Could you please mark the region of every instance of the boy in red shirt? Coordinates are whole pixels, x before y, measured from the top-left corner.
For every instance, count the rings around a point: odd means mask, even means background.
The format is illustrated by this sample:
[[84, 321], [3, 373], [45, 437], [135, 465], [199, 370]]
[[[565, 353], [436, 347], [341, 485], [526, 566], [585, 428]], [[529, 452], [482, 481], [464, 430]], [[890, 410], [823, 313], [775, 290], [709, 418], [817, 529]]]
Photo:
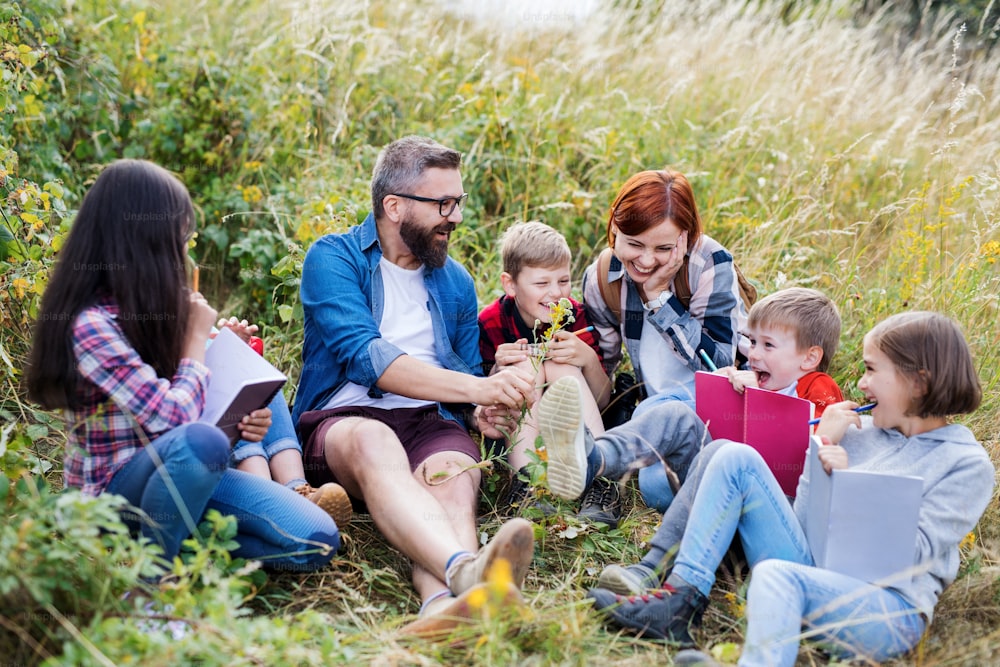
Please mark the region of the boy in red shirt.
[[[756, 387], [806, 399], [815, 405], [815, 416], [820, 417], [827, 406], [844, 400], [839, 386], [826, 372], [839, 344], [841, 319], [834, 303], [822, 293], [814, 289], [794, 287], [778, 291], [756, 303], [750, 310], [746, 333], [751, 343], [748, 359], [748, 371], [726, 366], [716, 372], [728, 376], [735, 389], [741, 392], [747, 387]], [[660, 528], [650, 541], [650, 549], [638, 564], [626, 567], [615, 565], [607, 566], [599, 576], [598, 586], [623, 595], [635, 595], [659, 586], [666, 576], [687, 522], [689, 512], [701, 474], [717, 447], [714, 443], [708, 443], [695, 458], [683, 484], [665, 512]]]

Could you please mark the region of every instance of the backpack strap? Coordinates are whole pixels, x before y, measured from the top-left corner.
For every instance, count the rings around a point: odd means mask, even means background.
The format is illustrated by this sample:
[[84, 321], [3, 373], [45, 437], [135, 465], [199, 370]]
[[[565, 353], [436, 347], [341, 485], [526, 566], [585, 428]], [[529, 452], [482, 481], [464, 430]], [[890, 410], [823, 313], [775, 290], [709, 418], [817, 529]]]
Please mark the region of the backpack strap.
[[[689, 308], [692, 293], [689, 280], [689, 256], [685, 255], [683, 266], [674, 277], [674, 295], [679, 299], [686, 309]], [[734, 260], [732, 264], [738, 283], [740, 295], [747, 310], [756, 302], [758, 294], [756, 288], [743, 274]]]
[[619, 322], [623, 320], [620, 285], [611, 286], [608, 278], [613, 252], [611, 248], [606, 248], [599, 254], [597, 265], [597, 277], [599, 290], [603, 300], [613, 314], [618, 318]]

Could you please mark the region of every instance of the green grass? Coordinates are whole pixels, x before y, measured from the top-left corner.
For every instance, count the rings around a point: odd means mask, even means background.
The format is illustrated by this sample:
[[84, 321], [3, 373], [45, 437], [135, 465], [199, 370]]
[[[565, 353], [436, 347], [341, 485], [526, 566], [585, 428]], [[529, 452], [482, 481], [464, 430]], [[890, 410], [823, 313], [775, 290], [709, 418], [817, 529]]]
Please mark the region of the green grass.
[[[37, 93], [49, 106], [17, 123], [20, 176], [39, 182], [61, 177], [71, 209], [100, 164], [121, 155], [148, 157], [177, 171], [189, 186], [203, 216], [196, 249], [202, 283], [224, 314], [248, 315], [263, 323], [269, 358], [296, 378], [302, 332], [297, 289], [302, 253], [320, 234], [344, 230], [368, 211], [368, 177], [380, 146], [405, 133], [424, 133], [464, 152], [464, 185], [472, 195], [451, 252], [471, 269], [484, 304], [499, 290], [498, 234], [512, 221], [539, 218], [563, 231], [575, 251], [575, 276], [600, 252], [607, 209], [619, 185], [634, 171], [668, 165], [686, 172], [694, 186], [707, 232], [727, 245], [763, 295], [787, 285], [809, 285], [827, 292], [841, 308], [845, 332], [831, 371], [851, 397], [857, 397], [861, 335], [884, 316], [909, 308], [935, 309], [957, 318], [968, 336], [984, 385], [984, 404], [967, 422], [998, 462], [1000, 333], [1000, 67], [971, 53], [945, 24], [929, 24], [914, 38], [895, 35], [882, 24], [856, 25], [838, 4], [785, 22], [777, 6], [721, 2], [666, 3], [663, 14], [608, 10], [579, 23], [558, 18], [483, 23], [444, 13], [438, 3], [357, 3], [238, 0], [199, 4], [118, 0], [113, 3], [82, 2], [61, 8], [63, 80]], [[200, 632], [183, 642], [130, 635], [110, 621], [78, 619], [83, 636], [100, 638], [94, 650], [68, 632], [42, 643], [55, 664], [96, 663], [101, 652], [113, 663], [182, 664], [200, 656], [209, 664], [314, 664], [353, 661], [387, 664], [641, 664], [669, 662], [671, 649], [606, 631], [582, 598], [604, 564], [635, 560], [659, 518], [633, 499], [621, 530], [597, 533], [572, 523], [572, 509], [537, 524], [538, 550], [525, 590], [532, 618], [494, 624], [459, 647], [403, 639], [396, 631], [418, 609], [405, 562], [362, 516], [347, 528], [345, 547], [332, 566], [317, 575], [275, 575], [241, 605], [205, 589], [187, 602]], [[1000, 510], [995, 498], [920, 650], [892, 665], [981, 665], [1000, 650]], [[32, 409], [18, 388], [33, 300], [44, 286], [44, 272], [16, 268], [1, 284], [5, 372], [1, 405], [17, 428], [3, 434], [57, 484], [62, 438], [56, 422]], [[721, 580], [699, 638], [706, 646], [742, 641], [741, 576]], [[12, 660], [37, 663], [40, 655], [5, 624]], [[800, 664], [827, 664], [821, 655], [804, 649]], [[483, 506], [487, 534], [499, 524], [487, 504]], [[65, 231], [57, 217], [41, 233]]]

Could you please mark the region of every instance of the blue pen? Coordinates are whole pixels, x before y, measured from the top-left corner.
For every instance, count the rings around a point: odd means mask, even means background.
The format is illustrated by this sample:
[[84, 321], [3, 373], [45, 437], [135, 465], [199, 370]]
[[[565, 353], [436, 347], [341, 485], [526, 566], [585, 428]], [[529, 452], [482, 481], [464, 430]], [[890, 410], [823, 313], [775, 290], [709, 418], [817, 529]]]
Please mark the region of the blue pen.
[[595, 326], [594, 325], [590, 325], [590, 326], [584, 328], [573, 332], [574, 334], [578, 336], [588, 332], [594, 331], [595, 330]]
[[[870, 403], [853, 409], [853, 411], [859, 413], [868, 411], [876, 407], [877, 403]], [[808, 421], [808, 425], [815, 425], [820, 422], [820, 418], [815, 418]]]
[[699, 349], [698, 352], [704, 362], [710, 371], [714, 372], [718, 370], [716, 365], [713, 362], [704, 349]]

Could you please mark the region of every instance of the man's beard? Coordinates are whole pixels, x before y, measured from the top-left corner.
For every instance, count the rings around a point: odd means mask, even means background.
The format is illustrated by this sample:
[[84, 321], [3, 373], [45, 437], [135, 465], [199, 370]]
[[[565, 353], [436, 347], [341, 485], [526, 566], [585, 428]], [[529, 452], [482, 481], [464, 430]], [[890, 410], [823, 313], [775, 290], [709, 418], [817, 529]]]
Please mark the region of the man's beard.
[[441, 240], [436, 237], [437, 232], [453, 232], [457, 224], [446, 221], [432, 228], [427, 229], [414, 222], [409, 218], [403, 218], [400, 227], [400, 234], [402, 239], [414, 256], [427, 266], [433, 268], [439, 268], [443, 267], [448, 256], [448, 239]]

